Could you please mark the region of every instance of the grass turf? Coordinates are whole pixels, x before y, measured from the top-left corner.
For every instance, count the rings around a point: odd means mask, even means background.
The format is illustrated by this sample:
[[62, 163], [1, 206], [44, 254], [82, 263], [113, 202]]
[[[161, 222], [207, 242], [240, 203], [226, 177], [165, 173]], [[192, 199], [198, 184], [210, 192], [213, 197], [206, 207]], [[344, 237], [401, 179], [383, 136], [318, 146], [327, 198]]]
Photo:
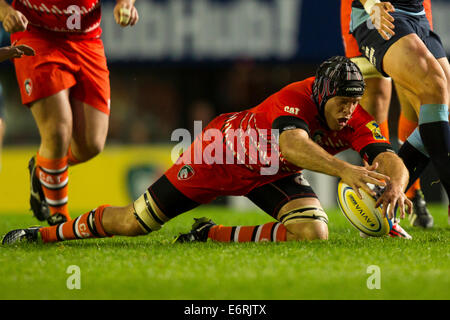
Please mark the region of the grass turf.
[[[47, 245], [26, 244], [0, 247], [0, 299], [133, 299], [174, 300], [283, 300], [320, 299], [450, 299], [450, 229], [447, 225], [447, 215], [446, 208], [434, 206], [430, 208], [435, 220], [435, 226], [431, 231], [412, 228], [405, 220], [401, 225], [415, 238], [410, 241], [400, 239], [382, 238], [362, 239], [337, 209], [328, 211], [330, 237], [328, 241], [277, 243], [260, 243], [226, 244], [210, 242], [205, 243], [171, 244], [173, 237], [179, 232], [189, 231], [193, 217], [209, 216], [218, 223], [228, 225], [256, 225], [271, 221], [266, 215], [256, 212], [233, 213], [230, 209], [218, 207], [203, 207], [174, 219], [158, 232], [148, 236], [134, 238], [116, 237], [111, 239], [79, 240]], [[15, 228], [25, 227], [37, 223], [31, 216], [2, 214], [0, 222], [0, 236]], [[70, 265], [78, 265], [80, 272], [81, 288], [71, 290], [66, 286], [71, 275], [67, 271]], [[367, 282], [372, 273], [368, 273], [368, 267], [374, 265], [380, 268], [381, 289], [368, 289]]]

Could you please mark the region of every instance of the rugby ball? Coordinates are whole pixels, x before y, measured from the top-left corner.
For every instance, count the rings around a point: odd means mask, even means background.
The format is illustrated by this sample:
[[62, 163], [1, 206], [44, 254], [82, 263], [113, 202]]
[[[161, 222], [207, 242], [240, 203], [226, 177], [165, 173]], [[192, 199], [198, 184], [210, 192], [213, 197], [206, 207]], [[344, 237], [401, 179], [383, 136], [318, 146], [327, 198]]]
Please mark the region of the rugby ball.
[[343, 214], [356, 229], [369, 236], [375, 237], [379, 237], [387, 235], [391, 228], [392, 224], [390, 220], [383, 216], [382, 210], [380, 207], [375, 209], [376, 199], [365, 191], [360, 188], [360, 193], [363, 199], [360, 199], [354, 190], [348, 185], [341, 180], [338, 185], [337, 201]]

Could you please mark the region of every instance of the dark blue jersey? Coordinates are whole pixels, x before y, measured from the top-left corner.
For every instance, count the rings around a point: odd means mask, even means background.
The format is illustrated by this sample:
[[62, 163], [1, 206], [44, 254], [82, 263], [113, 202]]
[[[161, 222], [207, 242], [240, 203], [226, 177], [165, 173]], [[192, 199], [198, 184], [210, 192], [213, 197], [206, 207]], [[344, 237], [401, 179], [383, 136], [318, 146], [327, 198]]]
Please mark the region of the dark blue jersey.
[[[424, 9], [423, 4], [423, 0], [381, 0], [381, 2], [389, 2], [397, 9], [401, 10], [415, 13], [422, 12]], [[359, 8], [363, 9], [363, 6], [359, 0], [354, 0], [352, 4], [352, 7]]]

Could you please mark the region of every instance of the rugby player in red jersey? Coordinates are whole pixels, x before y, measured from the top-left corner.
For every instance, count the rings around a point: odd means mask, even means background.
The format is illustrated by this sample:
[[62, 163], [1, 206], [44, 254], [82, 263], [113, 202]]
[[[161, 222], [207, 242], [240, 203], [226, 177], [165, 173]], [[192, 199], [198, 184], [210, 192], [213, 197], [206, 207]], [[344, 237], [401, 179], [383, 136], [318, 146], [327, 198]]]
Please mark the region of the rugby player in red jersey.
[[[361, 188], [373, 194], [366, 183], [386, 187], [377, 202], [391, 219], [397, 206], [403, 216], [406, 209], [412, 205], [403, 192], [409, 179], [407, 170], [388, 142], [381, 134], [375, 120], [358, 104], [365, 89], [360, 69], [346, 57], [333, 57], [321, 64], [315, 76], [289, 85], [271, 96], [254, 108], [239, 112], [220, 115], [211, 122], [165, 174], [150, 186], [146, 192], [133, 203], [123, 207], [101, 206], [71, 221], [54, 226], [13, 230], [4, 236], [3, 243], [8, 244], [23, 240], [50, 242], [117, 235], [131, 236], [144, 235], [160, 229], [167, 221], [202, 204], [208, 203], [219, 196], [227, 195], [247, 197], [277, 221], [258, 226], [220, 226], [205, 218], [195, 221], [192, 231], [176, 238], [177, 242], [213, 240], [227, 242], [308, 240], [328, 238], [328, 218], [313, 190], [301, 173], [302, 168], [338, 177], [357, 190]], [[356, 150], [367, 162], [366, 166], [356, 166], [334, 157], [337, 153], [350, 148]], [[394, 231], [396, 236], [408, 237], [401, 228], [396, 224]]]
[[[352, 4], [353, 0], [341, 0], [341, 29], [343, 42], [346, 56], [356, 63], [362, 72], [366, 85], [366, 89], [361, 101], [361, 106], [372, 115], [379, 124], [382, 134], [389, 140], [390, 137], [388, 123], [388, 117], [391, 100], [392, 86], [392, 78], [383, 76], [369, 61], [360, 51], [357, 41], [354, 36], [350, 33], [350, 28], [352, 12]], [[396, 83], [395, 87], [401, 110], [398, 122], [398, 141], [400, 145], [404, 143], [408, 137], [416, 128], [418, 124], [418, 116], [412, 104], [419, 102], [414, 101], [410, 101], [407, 91], [400, 85]], [[427, 208], [425, 200], [420, 184], [420, 179], [417, 179], [415, 183], [407, 190], [406, 194], [413, 203], [414, 207], [413, 213], [409, 217], [411, 225], [427, 228], [431, 228], [434, 224], [434, 220]], [[433, 28], [431, 5], [431, 0], [424, 0], [423, 4], [426, 16], [431, 28]]]
[[[109, 73], [101, 37], [101, 5], [99, 0], [16, 0], [10, 5], [4, 0], [0, 0], [0, 21], [7, 32], [11, 33], [11, 42], [18, 46], [26, 44], [35, 49], [36, 55], [14, 60], [16, 74], [23, 104], [29, 107], [39, 130], [41, 141], [38, 152], [29, 162], [31, 186], [30, 204], [35, 217], [52, 225], [71, 220], [68, 210], [68, 166], [84, 162], [92, 158], [103, 150], [107, 134], [110, 110], [110, 92]], [[115, 21], [122, 26], [132, 26], [138, 22], [138, 14], [133, 0], [117, 0], [114, 12]]]

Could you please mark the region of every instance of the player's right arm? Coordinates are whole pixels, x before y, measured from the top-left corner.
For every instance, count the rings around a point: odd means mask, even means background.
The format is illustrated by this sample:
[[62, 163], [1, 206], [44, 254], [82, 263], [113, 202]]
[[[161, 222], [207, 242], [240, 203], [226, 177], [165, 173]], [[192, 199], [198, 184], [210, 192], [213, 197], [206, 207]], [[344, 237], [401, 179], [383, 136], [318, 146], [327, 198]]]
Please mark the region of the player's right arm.
[[377, 164], [365, 167], [353, 165], [337, 158], [330, 154], [324, 149], [310, 139], [306, 130], [299, 129], [287, 130], [282, 132], [279, 138], [279, 144], [281, 153], [286, 160], [296, 166], [309, 170], [322, 173], [333, 176], [339, 177], [356, 191], [359, 197], [361, 196], [358, 190], [361, 188], [370, 194], [374, 195], [374, 192], [366, 185], [369, 183], [381, 186], [387, 185], [384, 181], [389, 181], [389, 177], [375, 171], [377, 168]]
[[16, 10], [12, 7], [4, 0], [0, 0], [0, 23], [1, 21], [6, 32], [12, 33], [16, 32], [25, 31], [28, 25], [28, 21], [26, 17], [20, 12]]

